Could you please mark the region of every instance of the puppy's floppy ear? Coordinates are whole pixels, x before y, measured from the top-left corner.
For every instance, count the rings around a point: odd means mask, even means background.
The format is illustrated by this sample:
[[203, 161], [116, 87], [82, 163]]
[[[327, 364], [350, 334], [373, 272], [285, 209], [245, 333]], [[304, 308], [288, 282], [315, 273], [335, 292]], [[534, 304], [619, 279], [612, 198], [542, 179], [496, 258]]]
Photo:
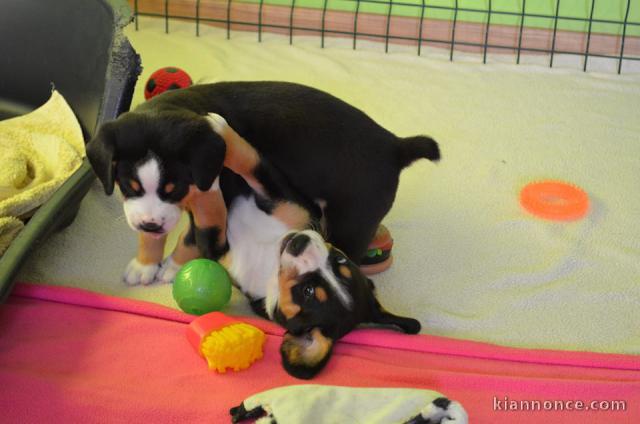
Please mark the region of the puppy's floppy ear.
[[331, 356], [333, 347], [333, 339], [323, 335], [320, 329], [316, 327], [310, 331], [299, 336], [295, 336], [289, 333], [285, 334], [280, 350], [283, 365], [286, 371], [291, 375], [297, 378], [304, 379], [310, 379], [319, 373], [324, 367]]
[[87, 157], [96, 175], [101, 182], [107, 195], [112, 195], [114, 188], [114, 183], [115, 179], [114, 170], [115, 135], [109, 122], [100, 128], [96, 136], [86, 144], [86, 151]]
[[391, 325], [397, 327], [406, 334], [417, 334], [421, 328], [420, 322], [412, 318], [397, 316], [385, 310], [376, 298], [373, 292], [374, 284], [370, 279], [367, 279], [369, 286], [372, 290], [371, 315], [371, 322], [373, 323], [385, 325]]
[[221, 172], [224, 161], [226, 150], [226, 146], [223, 139], [206, 123], [206, 127], [202, 133], [194, 142], [190, 147], [188, 154], [189, 165], [194, 183], [200, 191], [206, 191], [210, 189], [215, 179]]

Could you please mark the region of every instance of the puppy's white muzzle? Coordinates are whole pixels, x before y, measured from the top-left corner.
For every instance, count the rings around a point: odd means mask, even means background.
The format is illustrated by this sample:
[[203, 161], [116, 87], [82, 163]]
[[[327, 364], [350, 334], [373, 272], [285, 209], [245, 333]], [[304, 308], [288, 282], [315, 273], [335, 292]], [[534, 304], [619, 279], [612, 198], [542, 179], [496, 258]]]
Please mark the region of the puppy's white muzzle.
[[283, 239], [283, 248], [280, 261], [281, 268], [290, 269], [295, 269], [298, 275], [318, 270], [326, 266], [329, 252], [323, 238], [316, 232], [312, 230], [306, 230], [287, 234]]
[[175, 204], [164, 201], [159, 197], [158, 192], [162, 179], [161, 167], [156, 157], [152, 157], [137, 168], [137, 175], [144, 193], [138, 197], [132, 197], [124, 199], [124, 210], [127, 221], [130, 227], [136, 231], [144, 231], [148, 233], [160, 236], [168, 232], [175, 227], [178, 222], [181, 215], [181, 208]]
[[134, 231], [144, 231], [150, 234], [160, 236], [172, 230], [177, 224], [180, 218], [181, 210], [177, 205], [165, 202], [152, 194], [146, 194], [139, 198], [126, 199], [123, 205], [126, 218], [128, 224]]

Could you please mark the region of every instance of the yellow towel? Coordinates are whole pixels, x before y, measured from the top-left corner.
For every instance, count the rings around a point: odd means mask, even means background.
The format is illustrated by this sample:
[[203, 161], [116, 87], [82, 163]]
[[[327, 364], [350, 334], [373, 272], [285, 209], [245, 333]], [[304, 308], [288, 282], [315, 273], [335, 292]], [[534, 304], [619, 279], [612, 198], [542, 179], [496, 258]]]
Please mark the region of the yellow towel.
[[17, 234], [22, 226], [17, 218], [23, 218], [30, 215], [51, 196], [80, 165], [85, 154], [82, 130], [73, 112], [62, 96], [57, 91], [53, 91], [51, 97], [43, 106], [28, 114], [0, 122], [0, 255], [5, 251], [11, 241]]

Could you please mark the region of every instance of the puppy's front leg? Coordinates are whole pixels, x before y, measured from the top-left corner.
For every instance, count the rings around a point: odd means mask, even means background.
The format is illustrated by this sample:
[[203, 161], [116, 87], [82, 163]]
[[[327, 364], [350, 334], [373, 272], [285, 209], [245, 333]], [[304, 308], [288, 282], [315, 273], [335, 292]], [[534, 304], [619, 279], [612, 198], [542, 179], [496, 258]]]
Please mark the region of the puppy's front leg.
[[219, 188], [217, 178], [210, 190], [203, 192], [192, 186], [185, 204], [186, 209], [190, 211], [192, 219], [191, 222], [191, 234], [187, 234], [184, 239], [186, 244], [195, 244], [204, 258], [217, 260], [228, 251], [228, 244], [226, 239], [227, 217], [227, 210], [222, 193]]
[[146, 285], [150, 284], [154, 281], [162, 261], [166, 236], [157, 237], [147, 233], [140, 232], [138, 237], [139, 243], [137, 257], [131, 260], [127, 266], [123, 278], [124, 282], [129, 285], [134, 285], [141, 284]]
[[158, 275], [158, 280], [164, 283], [171, 283], [179, 270], [186, 262], [202, 257], [217, 260], [229, 250], [226, 238], [226, 226], [227, 212], [223, 197], [216, 180], [209, 191], [203, 192], [192, 186], [189, 193], [183, 202], [183, 207], [189, 212], [189, 227], [181, 235], [176, 247], [170, 256], [165, 259]]
[[232, 128], [222, 116], [214, 113], [208, 113], [208, 119], [215, 132], [223, 138], [226, 146], [226, 152], [224, 162], [224, 166], [242, 177], [258, 196], [280, 204], [275, 207], [274, 214], [291, 228], [300, 228], [306, 225], [310, 218], [308, 210], [312, 210], [319, 220], [322, 213], [321, 208], [314, 203], [310, 202], [294, 190], [285, 176], [264, 157], [245, 139]]

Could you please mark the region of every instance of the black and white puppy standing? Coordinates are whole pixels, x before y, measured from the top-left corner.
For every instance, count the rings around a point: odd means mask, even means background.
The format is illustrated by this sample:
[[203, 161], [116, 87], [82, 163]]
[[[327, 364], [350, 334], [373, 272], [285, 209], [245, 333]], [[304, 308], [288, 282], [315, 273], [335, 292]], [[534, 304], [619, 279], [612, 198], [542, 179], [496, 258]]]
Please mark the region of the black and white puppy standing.
[[[354, 263], [359, 264], [382, 219], [390, 209], [395, 198], [401, 170], [419, 158], [438, 160], [440, 156], [436, 142], [425, 136], [399, 138], [377, 124], [360, 110], [324, 92], [297, 84], [281, 82], [227, 82], [197, 86], [165, 93], [150, 100], [112, 122], [103, 125], [98, 134], [87, 146], [87, 154], [108, 195], [112, 193], [116, 181], [125, 199], [125, 213], [130, 226], [141, 233], [139, 255], [126, 267], [125, 280], [130, 284], [147, 284], [157, 280], [169, 282], [186, 257], [171, 256], [159, 267], [164, 237], [175, 225], [182, 209], [205, 211], [190, 214], [193, 230], [184, 236], [186, 241], [197, 246], [204, 256], [217, 260], [228, 248], [225, 238], [226, 217], [222, 205], [227, 203], [218, 187], [222, 168], [232, 169], [243, 164], [233, 164], [233, 155], [228, 155], [224, 141], [213, 129], [209, 113], [216, 113], [224, 117], [231, 127], [277, 169], [310, 208], [322, 205], [328, 241], [342, 250]], [[206, 210], [218, 210], [217, 216], [207, 216]], [[195, 193], [210, 193], [206, 196], [189, 196]], [[196, 248], [187, 256], [199, 255]], [[263, 170], [257, 169], [256, 176], [261, 177]]]

